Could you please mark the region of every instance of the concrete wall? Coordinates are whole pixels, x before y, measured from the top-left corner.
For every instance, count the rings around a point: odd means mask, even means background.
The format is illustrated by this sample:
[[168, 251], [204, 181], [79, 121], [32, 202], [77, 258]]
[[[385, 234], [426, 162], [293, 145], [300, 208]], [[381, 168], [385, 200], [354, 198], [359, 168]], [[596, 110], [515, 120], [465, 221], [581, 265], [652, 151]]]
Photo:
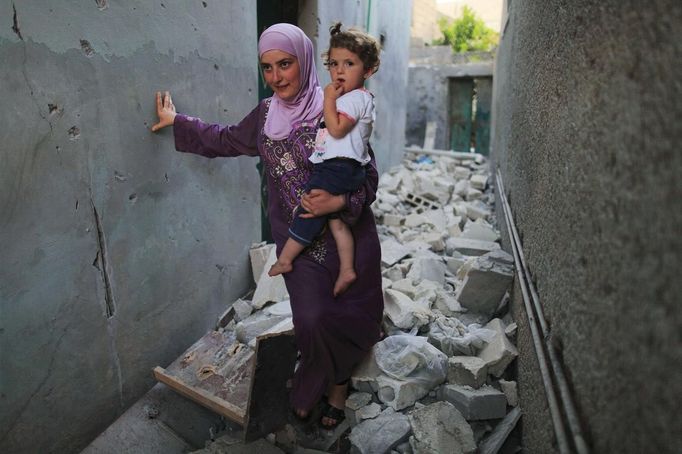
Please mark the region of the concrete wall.
[[377, 39], [384, 35], [384, 44], [381, 54], [381, 65], [379, 71], [369, 79], [367, 87], [375, 95], [376, 119], [374, 130], [370, 142], [376, 154], [380, 173], [401, 162], [404, 149], [405, 124], [407, 97], [402, 95], [407, 91], [407, 72], [409, 53], [409, 36], [411, 0], [360, 0], [356, 2], [337, 2], [317, 0], [300, 0], [299, 5], [299, 24], [313, 40], [316, 50], [318, 72], [322, 86], [330, 82], [329, 76], [320, 54], [327, 49], [329, 41], [329, 27], [333, 21], [341, 21], [345, 27], [354, 26], [365, 31], [369, 23], [368, 32]]
[[151, 367], [167, 364], [215, 324], [215, 316], [249, 287], [248, 244], [259, 239], [259, 184], [254, 159], [210, 160], [174, 152], [171, 129], [155, 136], [148, 129], [155, 120], [154, 91], [171, 89], [177, 109], [217, 122], [235, 122], [257, 103], [256, 28], [255, 5], [250, 1], [203, 2], [73, 1], [27, 0], [0, 4], [4, 25], [0, 30], [0, 125], [0, 220], [0, 253], [3, 263], [0, 272], [0, 451], [7, 453], [76, 453], [152, 385]]
[[[679, 425], [679, 399], [682, 394], [682, 323], [680, 269], [682, 206], [681, 104], [680, 65], [682, 58], [682, 5], [674, 0], [643, 2], [606, 0], [552, 1], [513, 1], [496, 60], [493, 153], [502, 173], [531, 271], [535, 278], [553, 340], [559, 349], [585, 430], [595, 453], [681, 452], [682, 436]], [[554, 452], [552, 431], [518, 287], [514, 292], [515, 315], [519, 323], [519, 381], [525, 446], [528, 452]]]
[[[450, 149], [449, 136], [450, 126], [449, 111], [450, 107], [449, 90], [449, 84], [450, 78], [465, 77], [492, 77], [493, 67], [492, 62], [481, 62], [460, 64], [442, 63], [435, 64], [411, 63], [409, 67], [409, 84], [405, 136], [406, 145], [422, 147], [424, 140], [426, 124], [432, 121], [437, 125], [435, 144], [436, 149]], [[440, 49], [432, 48], [435, 52], [434, 58], [439, 56]], [[422, 56], [421, 61], [429, 61], [429, 56]], [[426, 53], [423, 48], [420, 53]]]

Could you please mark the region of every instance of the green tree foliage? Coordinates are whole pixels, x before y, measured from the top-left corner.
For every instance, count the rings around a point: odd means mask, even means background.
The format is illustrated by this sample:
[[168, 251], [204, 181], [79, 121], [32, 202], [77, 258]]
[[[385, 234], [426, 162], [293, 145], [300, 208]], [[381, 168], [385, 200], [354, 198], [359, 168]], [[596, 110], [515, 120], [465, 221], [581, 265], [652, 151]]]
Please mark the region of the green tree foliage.
[[468, 6], [464, 6], [461, 17], [451, 22], [444, 18], [439, 19], [438, 24], [443, 35], [441, 39], [435, 40], [433, 44], [440, 45], [450, 45], [455, 53], [475, 51], [489, 51], [497, 46], [499, 39], [499, 34], [485, 24]]

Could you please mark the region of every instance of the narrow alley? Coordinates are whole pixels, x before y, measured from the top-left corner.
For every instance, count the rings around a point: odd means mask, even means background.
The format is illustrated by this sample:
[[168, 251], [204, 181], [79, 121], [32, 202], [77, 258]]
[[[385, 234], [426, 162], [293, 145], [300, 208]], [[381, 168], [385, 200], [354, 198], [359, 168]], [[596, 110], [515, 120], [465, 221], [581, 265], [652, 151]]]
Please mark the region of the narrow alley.
[[[681, 453], [682, 431], [677, 411], [682, 399], [682, 310], [679, 303], [682, 248], [682, 126], [682, 5], [675, 1], [553, 0], [263, 0], [65, 1], [27, 0], [0, 3], [0, 96], [5, 107], [0, 114], [0, 214], [0, 453], [168, 454], [313, 453], [394, 454], [475, 453]], [[329, 388], [344, 386], [345, 408], [335, 408], [330, 391], [305, 416], [290, 401], [304, 357], [291, 280], [267, 273], [278, 258], [275, 208], [278, 195], [267, 182], [280, 177], [299, 204], [297, 172], [310, 163], [276, 146], [277, 172], [245, 142], [273, 141], [265, 130], [276, 88], [301, 85], [301, 73], [277, 86], [266, 72], [258, 37], [274, 23], [295, 24], [313, 50], [310, 80], [319, 80], [319, 95], [330, 81], [327, 50], [336, 20], [374, 36], [380, 50], [380, 69], [358, 85], [372, 95], [371, 154], [361, 206], [377, 244], [377, 316], [377, 336], [365, 349], [360, 340], [372, 337], [351, 323], [346, 326], [364, 359], [348, 363], [353, 375], [323, 377]], [[179, 122], [242, 126], [258, 116], [257, 132], [234, 139], [230, 128], [221, 129], [217, 146], [249, 151], [199, 156], [180, 152]], [[291, 123], [311, 135], [287, 136], [281, 143], [304, 150], [314, 145], [328, 113], [317, 109], [314, 119]], [[154, 95], [168, 92], [168, 108], [182, 117], [156, 133], [150, 128], [162, 119]], [[464, 28], [476, 34], [465, 46], [456, 39]], [[356, 202], [348, 193], [340, 205], [351, 212]], [[185, 142], [205, 146], [199, 135]], [[334, 364], [333, 350], [321, 354]]]

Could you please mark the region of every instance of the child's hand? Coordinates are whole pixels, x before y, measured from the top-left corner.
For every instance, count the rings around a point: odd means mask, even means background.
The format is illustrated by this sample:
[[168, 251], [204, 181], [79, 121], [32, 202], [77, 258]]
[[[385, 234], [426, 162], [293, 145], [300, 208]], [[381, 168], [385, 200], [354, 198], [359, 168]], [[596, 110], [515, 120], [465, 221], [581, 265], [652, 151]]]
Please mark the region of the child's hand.
[[335, 100], [340, 97], [343, 93], [342, 92], [343, 90], [340, 84], [332, 83], [330, 83], [325, 87], [324, 92], [324, 97], [328, 99], [332, 99]]
[[161, 92], [156, 92], [156, 101], [157, 113], [159, 120], [159, 122], [152, 126], [151, 131], [155, 132], [167, 126], [173, 125], [176, 114], [176, 111], [171, 99], [170, 93], [166, 91], [162, 98]]

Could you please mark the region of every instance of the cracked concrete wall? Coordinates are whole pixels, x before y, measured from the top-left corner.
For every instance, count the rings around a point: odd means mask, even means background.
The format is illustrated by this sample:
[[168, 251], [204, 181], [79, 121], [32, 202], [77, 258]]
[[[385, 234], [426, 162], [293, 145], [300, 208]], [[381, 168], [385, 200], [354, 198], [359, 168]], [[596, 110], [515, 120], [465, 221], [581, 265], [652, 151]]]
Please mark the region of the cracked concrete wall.
[[[566, 372], [586, 434], [595, 453], [681, 452], [682, 436], [679, 426], [679, 397], [682, 393], [682, 312], [679, 305], [682, 208], [682, 157], [678, 149], [682, 138], [681, 119], [682, 4], [671, 0], [645, 2], [601, 0], [558, 1], [512, 1], [495, 63], [493, 158], [501, 171], [529, 265]], [[519, 327], [519, 383], [524, 443], [528, 452], [555, 452], [553, 433], [519, 290], [514, 289], [514, 308]]]
[[3, 101], [0, 136], [0, 255], [4, 261], [0, 273], [0, 451], [7, 453], [40, 452], [78, 452], [153, 384], [151, 368], [166, 365], [214, 325], [216, 315], [250, 286], [248, 246], [260, 238], [259, 185], [254, 158], [211, 160], [174, 152], [171, 129], [155, 135], [148, 130], [155, 120], [154, 91], [171, 89], [178, 110], [220, 123], [239, 121], [257, 103], [256, 6], [249, 0], [135, 2], [29, 0], [0, 4], [0, 81], [0, 97]]

